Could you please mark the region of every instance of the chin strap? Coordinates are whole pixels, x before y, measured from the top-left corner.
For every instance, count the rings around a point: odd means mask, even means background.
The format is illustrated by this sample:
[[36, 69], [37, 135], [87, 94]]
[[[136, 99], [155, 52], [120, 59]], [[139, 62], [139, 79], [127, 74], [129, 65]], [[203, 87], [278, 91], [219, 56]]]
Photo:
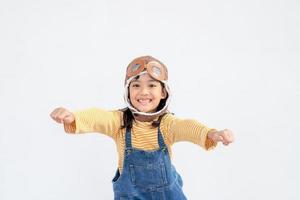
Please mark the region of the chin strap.
[[130, 83], [134, 78], [148, 72], [144, 71], [143, 72], [137, 75], [132, 77], [127, 80], [125, 86], [125, 90], [124, 99], [126, 104], [131, 111], [134, 115], [135, 116], [139, 116], [139, 118], [140, 118], [144, 117], [146, 120], [146, 116], [149, 119], [154, 119], [159, 116], [167, 112], [168, 105], [170, 104], [171, 98], [171, 94], [170, 89], [168, 85], [167, 81], [160, 81], [163, 83], [168, 95], [166, 102], [163, 108], [160, 110], [153, 113], [147, 113], [138, 111], [137, 109], [133, 107], [130, 101], [129, 96], [129, 87]]

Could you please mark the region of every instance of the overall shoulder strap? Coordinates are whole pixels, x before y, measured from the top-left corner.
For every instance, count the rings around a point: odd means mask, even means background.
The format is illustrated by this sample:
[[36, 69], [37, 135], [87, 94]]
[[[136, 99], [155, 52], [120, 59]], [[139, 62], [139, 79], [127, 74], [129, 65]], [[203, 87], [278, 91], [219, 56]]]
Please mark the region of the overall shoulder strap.
[[126, 148], [132, 148], [131, 137], [131, 129], [127, 127], [126, 129], [125, 138]]

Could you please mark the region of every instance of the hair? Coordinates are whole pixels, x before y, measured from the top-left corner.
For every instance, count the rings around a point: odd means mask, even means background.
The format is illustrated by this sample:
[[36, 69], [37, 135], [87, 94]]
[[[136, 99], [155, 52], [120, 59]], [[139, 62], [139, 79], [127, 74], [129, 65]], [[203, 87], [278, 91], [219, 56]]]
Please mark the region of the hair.
[[[125, 108], [120, 110], [123, 111], [123, 126], [122, 124], [121, 129], [125, 128], [127, 128], [125, 129], [130, 128], [131, 130], [133, 122], [134, 118], [134, 117], [131, 111], [128, 107]], [[154, 127], [158, 127], [164, 115], [168, 114], [166, 113], [163, 114], [159, 116], [158, 120], [152, 122], [152, 126]]]
[[[132, 124], [134, 119], [133, 113], [131, 111], [128, 107], [125, 108], [120, 110], [123, 111], [123, 124], [121, 128], [132, 128]], [[161, 100], [158, 106], [157, 105], [157, 110], [160, 110], [165, 106], [167, 98], [168, 98], [168, 92], [166, 98], [162, 99]], [[161, 121], [161, 120], [166, 113], [165, 113], [161, 115], [160, 115], [158, 119], [158, 120], [152, 122], [152, 126], [154, 127], [158, 127]], [[165, 87], [165, 85], [160, 81], [159, 81], [163, 90]], [[137, 76], [133, 79], [138, 80], [140, 76]], [[128, 90], [128, 97], [128, 99], [130, 95]], [[129, 85], [130, 87], [130, 84]]]

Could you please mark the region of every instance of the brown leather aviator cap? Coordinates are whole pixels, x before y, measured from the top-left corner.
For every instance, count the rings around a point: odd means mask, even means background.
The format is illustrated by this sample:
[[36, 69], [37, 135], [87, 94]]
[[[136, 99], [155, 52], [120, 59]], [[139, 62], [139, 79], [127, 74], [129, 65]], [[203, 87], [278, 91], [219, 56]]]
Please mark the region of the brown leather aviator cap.
[[[162, 115], [167, 112], [168, 106], [172, 97], [170, 89], [168, 85], [168, 71], [166, 66], [161, 62], [157, 59], [151, 56], [142, 56], [136, 58], [132, 61], [131, 61], [127, 67], [125, 81], [125, 88], [124, 99], [128, 107], [137, 119], [141, 121], [147, 121], [152, 120], [161, 115]], [[135, 77], [146, 73], [148, 73], [152, 78], [161, 82], [164, 84], [164, 88], [168, 94], [162, 108], [152, 113], [148, 113], [142, 112], [136, 109], [131, 103], [129, 96], [129, 87], [130, 83]]]
[[168, 72], [166, 66], [161, 62], [157, 59], [151, 56], [140, 56], [142, 57], [135, 58], [127, 67], [125, 82], [130, 78], [135, 76], [141, 73], [142, 72], [147, 70], [148, 74], [153, 78], [160, 81], [167, 81], [168, 79]]

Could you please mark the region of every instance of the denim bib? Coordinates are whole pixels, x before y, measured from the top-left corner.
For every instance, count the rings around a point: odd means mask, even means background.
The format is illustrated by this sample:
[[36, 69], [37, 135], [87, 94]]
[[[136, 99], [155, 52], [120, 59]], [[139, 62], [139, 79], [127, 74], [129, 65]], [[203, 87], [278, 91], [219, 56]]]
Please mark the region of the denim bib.
[[123, 170], [121, 175], [118, 169], [113, 180], [114, 199], [117, 200], [187, 200], [182, 190], [183, 183], [180, 175], [176, 171], [170, 160], [169, 154], [161, 133], [160, 128], [158, 128], [158, 141], [159, 147], [157, 150], [149, 151], [133, 148], [131, 141], [131, 130], [127, 128], [125, 139], [126, 145], [125, 149]]

